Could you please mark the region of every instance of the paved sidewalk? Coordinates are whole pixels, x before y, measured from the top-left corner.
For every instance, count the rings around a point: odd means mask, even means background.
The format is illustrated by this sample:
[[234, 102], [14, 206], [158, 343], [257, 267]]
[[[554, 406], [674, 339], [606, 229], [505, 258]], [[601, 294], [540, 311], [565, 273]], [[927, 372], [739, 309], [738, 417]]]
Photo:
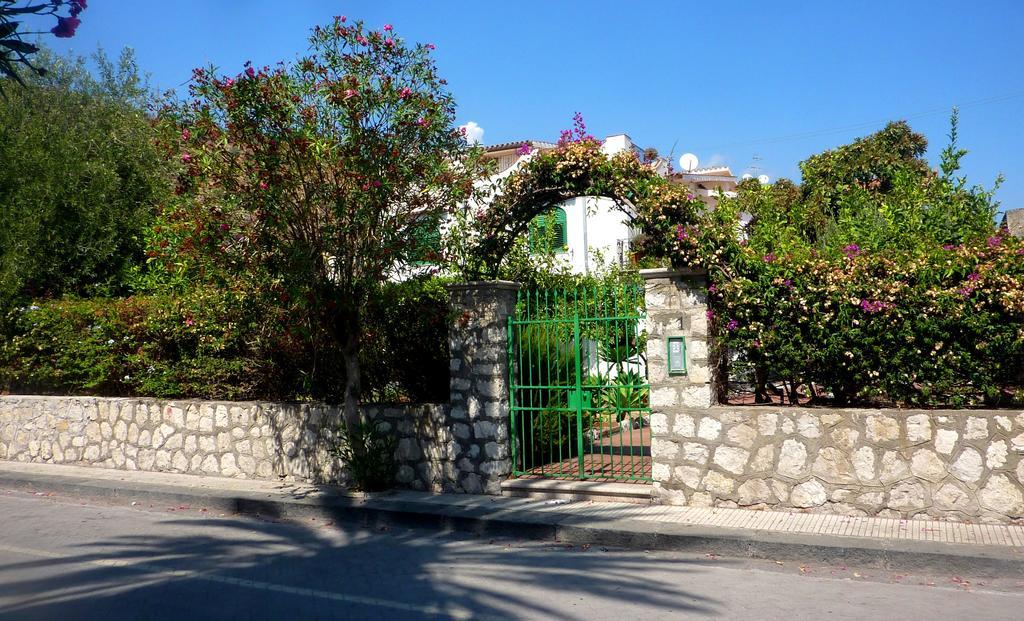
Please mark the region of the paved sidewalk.
[[728, 556], [852, 563], [909, 569], [969, 570], [1003, 576], [1024, 576], [1024, 526], [850, 517], [816, 514], [602, 502], [570, 502], [519, 498], [432, 494], [404, 491], [370, 495], [349, 493], [332, 487], [162, 473], [136, 472], [58, 465], [0, 462], [0, 488], [53, 492], [122, 501], [184, 503], [223, 511], [256, 514], [274, 517], [313, 516], [377, 527], [394, 524], [633, 548], [688, 550]]

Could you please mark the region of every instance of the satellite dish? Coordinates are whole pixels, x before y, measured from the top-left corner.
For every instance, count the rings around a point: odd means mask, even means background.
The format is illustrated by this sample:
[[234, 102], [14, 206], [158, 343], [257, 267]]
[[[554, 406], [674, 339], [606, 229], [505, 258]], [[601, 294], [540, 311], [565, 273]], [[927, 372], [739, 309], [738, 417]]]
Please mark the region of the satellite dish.
[[684, 153], [679, 159], [680, 168], [687, 173], [697, 168], [699, 162], [697, 156], [691, 153]]
[[769, 176], [763, 174], [758, 177], [759, 184], [765, 185], [769, 183]]
[[748, 173], [746, 173], [742, 175], [742, 180], [752, 179], [752, 175]]

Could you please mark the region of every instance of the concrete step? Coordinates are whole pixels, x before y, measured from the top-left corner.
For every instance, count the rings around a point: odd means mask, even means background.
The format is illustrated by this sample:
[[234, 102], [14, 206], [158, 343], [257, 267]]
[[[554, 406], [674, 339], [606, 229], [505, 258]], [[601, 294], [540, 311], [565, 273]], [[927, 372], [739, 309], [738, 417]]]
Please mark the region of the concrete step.
[[502, 483], [502, 492], [504, 496], [573, 501], [614, 502], [640, 504], [652, 504], [654, 500], [653, 485], [640, 483], [605, 482], [547, 478], [516, 478], [507, 480]]

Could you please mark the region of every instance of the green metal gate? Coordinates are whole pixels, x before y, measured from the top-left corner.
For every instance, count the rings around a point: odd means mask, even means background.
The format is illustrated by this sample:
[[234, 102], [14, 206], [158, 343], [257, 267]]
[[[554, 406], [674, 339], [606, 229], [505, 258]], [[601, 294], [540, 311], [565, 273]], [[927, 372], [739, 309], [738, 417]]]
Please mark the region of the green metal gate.
[[651, 481], [649, 414], [649, 391], [644, 354], [646, 345], [644, 294], [642, 284], [627, 284], [577, 287], [572, 289], [540, 289], [519, 291], [516, 309], [508, 324], [513, 475], [582, 479]]

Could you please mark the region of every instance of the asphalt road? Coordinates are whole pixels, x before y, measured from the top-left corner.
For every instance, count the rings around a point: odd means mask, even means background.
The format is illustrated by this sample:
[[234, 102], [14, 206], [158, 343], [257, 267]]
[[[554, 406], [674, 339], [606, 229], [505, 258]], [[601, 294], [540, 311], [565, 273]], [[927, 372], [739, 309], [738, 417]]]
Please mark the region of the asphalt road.
[[313, 521], [278, 522], [213, 514], [199, 507], [117, 506], [71, 498], [0, 491], [0, 619], [529, 619], [642, 620], [715, 618], [734, 619], [958, 619], [1024, 620], [1024, 582], [977, 581], [965, 576], [917, 576], [844, 567], [817, 567], [669, 553], [601, 549], [509, 540], [484, 540], [465, 535], [412, 530], [380, 532], [349, 530]]

